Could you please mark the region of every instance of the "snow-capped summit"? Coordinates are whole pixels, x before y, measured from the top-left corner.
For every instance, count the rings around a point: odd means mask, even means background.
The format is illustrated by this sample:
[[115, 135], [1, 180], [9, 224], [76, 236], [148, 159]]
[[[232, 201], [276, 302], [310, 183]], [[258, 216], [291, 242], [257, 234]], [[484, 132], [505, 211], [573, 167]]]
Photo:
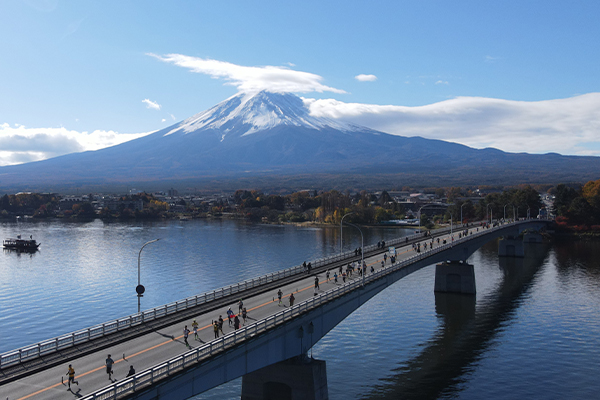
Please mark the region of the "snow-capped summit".
[[292, 93], [276, 93], [265, 91], [261, 91], [257, 93], [239, 93], [207, 110], [197, 114], [181, 122], [163, 135], [167, 136], [177, 132], [185, 134], [198, 131], [217, 130], [221, 133], [221, 142], [228, 136], [239, 137], [274, 128], [281, 125], [288, 126], [302, 127], [319, 130], [329, 128], [344, 131], [354, 131], [361, 128], [354, 125], [342, 123], [326, 118], [319, 118], [311, 116], [302, 99]]

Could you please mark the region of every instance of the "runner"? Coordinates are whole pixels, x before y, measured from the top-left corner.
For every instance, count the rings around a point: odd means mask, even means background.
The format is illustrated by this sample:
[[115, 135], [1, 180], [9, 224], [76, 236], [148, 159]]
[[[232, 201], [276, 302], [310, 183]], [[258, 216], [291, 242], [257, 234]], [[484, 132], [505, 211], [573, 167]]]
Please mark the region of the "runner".
[[189, 349], [190, 346], [188, 342], [188, 337], [190, 332], [187, 326], [186, 324], [183, 331], [184, 342]]
[[224, 321], [221, 315], [220, 314], [218, 321], [218, 327], [220, 332], [224, 335], [223, 328]]
[[234, 314], [232, 310], [231, 311], [231, 307], [229, 307], [229, 309], [227, 311], [228, 318], [229, 324], [229, 326], [231, 326], [233, 321], [232, 322], [233, 314]]
[[219, 325], [218, 321], [214, 321], [213, 325], [214, 337], [214, 338], [218, 338], [219, 336]]
[[68, 371], [66, 375], [68, 375], [68, 390], [71, 390], [71, 382], [72, 382], [78, 385], [78, 381], [75, 381], [75, 372], [71, 364], [69, 364], [68, 369]]
[[112, 367], [114, 363], [114, 360], [112, 359], [110, 353], [105, 361], [106, 369], [109, 379], [110, 380], [112, 381], [111, 376], [113, 374]]
[[280, 288], [277, 293], [278, 298], [279, 302], [278, 306], [279, 305], [281, 305], [282, 301], [282, 296], [283, 294]]
[[192, 325], [195, 337], [195, 340], [198, 340], [198, 327], [199, 325], [195, 319], [194, 318]]

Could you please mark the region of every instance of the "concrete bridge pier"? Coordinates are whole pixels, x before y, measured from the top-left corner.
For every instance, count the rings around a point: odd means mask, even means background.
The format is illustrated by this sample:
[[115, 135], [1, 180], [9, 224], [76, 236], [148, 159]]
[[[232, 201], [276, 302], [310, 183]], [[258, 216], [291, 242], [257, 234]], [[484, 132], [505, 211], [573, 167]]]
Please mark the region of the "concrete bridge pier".
[[498, 254], [501, 257], [524, 257], [524, 247], [523, 240], [509, 236], [499, 241], [499, 245]]
[[531, 232], [533, 233], [528, 233], [524, 234], [523, 238], [523, 242], [526, 243], [543, 243], [543, 236], [538, 233], [537, 233]]
[[476, 287], [474, 271], [474, 266], [465, 262], [450, 261], [452, 262], [443, 262], [436, 265], [435, 283], [434, 290], [436, 292], [443, 292], [467, 294], [476, 294]]
[[328, 394], [326, 368], [326, 362], [322, 360], [316, 360], [303, 355], [273, 364], [243, 376], [241, 400], [328, 400]]

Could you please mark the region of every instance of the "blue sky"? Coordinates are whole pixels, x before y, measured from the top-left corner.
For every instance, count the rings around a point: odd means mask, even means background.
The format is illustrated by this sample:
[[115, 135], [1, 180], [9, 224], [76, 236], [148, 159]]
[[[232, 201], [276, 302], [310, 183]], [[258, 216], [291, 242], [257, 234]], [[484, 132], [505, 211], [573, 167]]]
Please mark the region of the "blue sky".
[[0, 165], [30, 161], [73, 151], [101, 148], [165, 127], [208, 108], [248, 87], [268, 87], [278, 79], [304, 98], [314, 114], [344, 119], [396, 134], [454, 141], [476, 147], [496, 147], [506, 151], [547, 152], [600, 155], [600, 23], [600, 1], [368, 1], [155, 2], [23, 0], [0, 2]]

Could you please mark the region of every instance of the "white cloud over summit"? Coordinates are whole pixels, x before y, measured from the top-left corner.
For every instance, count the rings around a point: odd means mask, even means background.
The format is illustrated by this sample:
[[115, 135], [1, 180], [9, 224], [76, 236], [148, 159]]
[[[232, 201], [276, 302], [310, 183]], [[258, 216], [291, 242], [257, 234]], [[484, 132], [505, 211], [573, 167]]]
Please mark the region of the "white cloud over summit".
[[189, 69], [193, 72], [208, 75], [215, 79], [224, 79], [228, 85], [234, 86], [243, 92], [251, 92], [263, 90], [268, 90], [274, 92], [288, 92], [297, 93], [322, 92], [345, 93], [345, 91], [324, 85], [320, 82], [324, 79], [318, 75], [306, 72], [294, 70], [287, 67], [277, 66], [243, 66], [221, 61], [177, 54], [169, 54], [162, 56], [151, 53], [147, 54], [161, 61]]
[[491, 147], [510, 152], [546, 153], [551, 152], [573, 155], [600, 155], [600, 93], [591, 93], [564, 99], [530, 102], [474, 97], [460, 97], [425, 106], [415, 107], [353, 103], [346, 103], [331, 99], [303, 99], [313, 116], [337, 119], [362, 125], [385, 132], [405, 136], [418, 136], [460, 143], [475, 148]]

